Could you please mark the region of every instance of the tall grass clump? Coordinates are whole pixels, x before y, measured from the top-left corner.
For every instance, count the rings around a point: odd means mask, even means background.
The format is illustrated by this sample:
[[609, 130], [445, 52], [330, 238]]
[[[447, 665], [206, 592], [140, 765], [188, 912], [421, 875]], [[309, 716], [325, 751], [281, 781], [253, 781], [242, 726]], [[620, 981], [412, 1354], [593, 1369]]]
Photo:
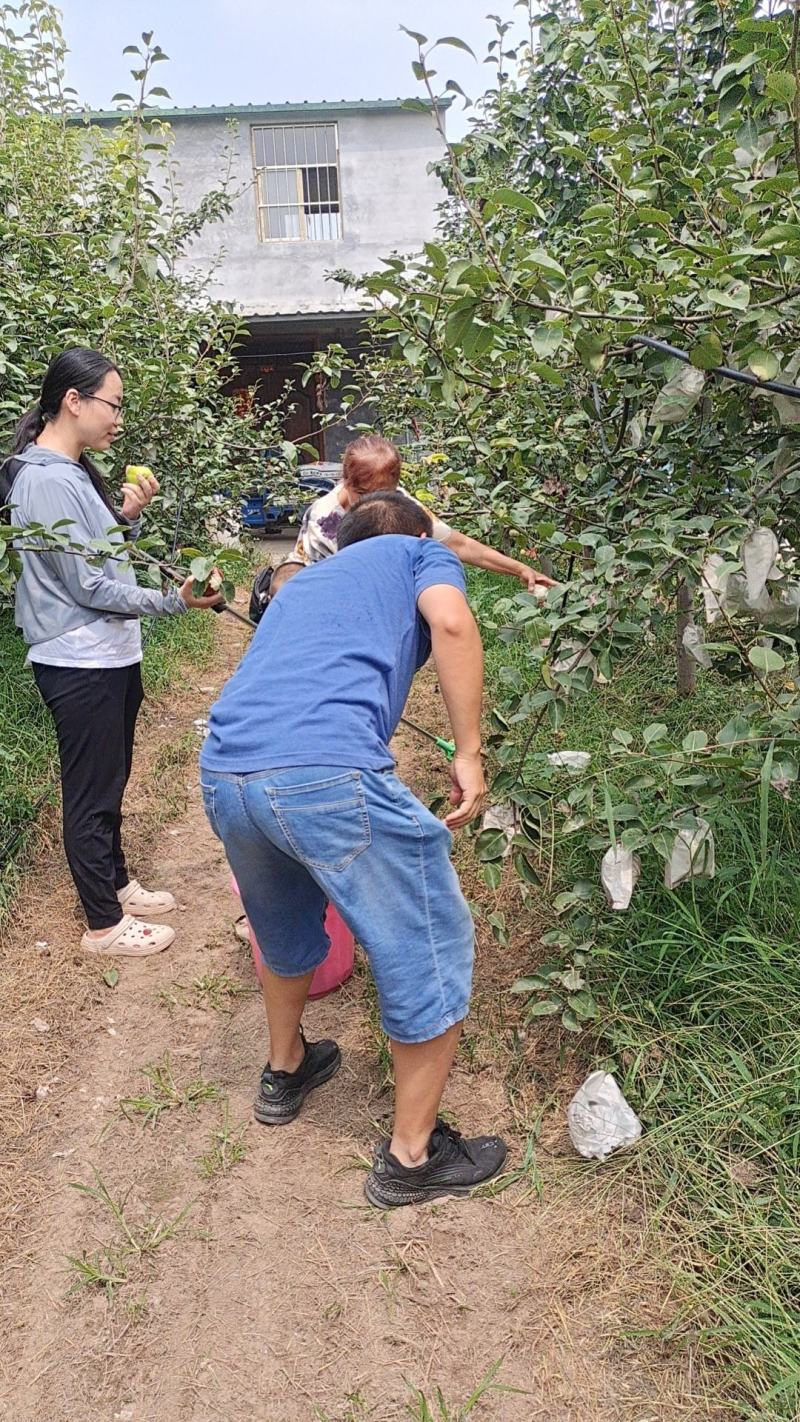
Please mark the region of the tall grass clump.
[[682, 1302], [671, 1328], [698, 1331], [701, 1353], [729, 1370], [748, 1417], [793, 1422], [800, 1414], [800, 960], [798, 953], [800, 882], [796, 867], [800, 812], [780, 803], [772, 817], [769, 857], [760, 862], [757, 821], [732, 811], [719, 820], [718, 847], [724, 863], [716, 879], [692, 894], [662, 892], [607, 926], [598, 945], [595, 987], [603, 1007], [599, 1045], [643, 1119], [645, 1132], [637, 1159], [661, 1229], [673, 1244]]
[[[627, 911], [612, 914], [601, 903], [598, 854], [584, 840], [562, 841], [553, 863], [553, 896], [579, 879], [595, 887], [587, 908], [594, 942], [585, 969], [599, 1012], [577, 1041], [590, 1065], [610, 1068], [644, 1124], [638, 1149], [618, 1159], [619, 1170], [639, 1172], [659, 1246], [676, 1277], [675, 1307], [667, 1331], [676, 1342], [692, 1339], [697, 1353], [715, 1366], [735, 1418], [764, 1422], [796, 1422], [800, 1414], [800, 842], [800, 792], [793, 786], [788, 800], [768, 786], [745, 792], [738, 778], [722, 794], [714, 815], [717, 870], [712, 881], [692, 880], [672, 892], [663, 887], [661, 864], [652, 850], [642, 851], [642, 876]], [[607, 752], [615, 728], [634, 732], [649, 721], [664, 721], [676, 743], [690, 730], [705, 729], [710, 734], [753, 695], [750, 685], [710, 671], [703, 674], [692, 698], [676, 698], [673, 660], [667, 627], [662, 644], [646, 647], [608, 683], [571, 702], [562, 735], [543, 725], [530, 744], [531, 753], [566, 747], [589, 751], [611, 785], [620, 771]], [[509, 591], [497, 580], [471, 579], [471, 592], [486, 646], [487, 707], [502, 699], [510, 667], [525, 675], [530, 665], [524, 644], [504, 642], [497, 598]], [[523, 717], [510, 732], [521, 746], [530, 727]]]

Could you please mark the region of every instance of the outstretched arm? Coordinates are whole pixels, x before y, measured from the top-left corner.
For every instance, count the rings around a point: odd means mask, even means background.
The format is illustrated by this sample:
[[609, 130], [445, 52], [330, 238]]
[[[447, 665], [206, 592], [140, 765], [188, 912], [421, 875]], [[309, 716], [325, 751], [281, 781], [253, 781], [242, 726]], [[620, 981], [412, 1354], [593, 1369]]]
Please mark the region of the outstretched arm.
[[533, 591], [537, 584], [546, 587], [553, 586], [553, 580], [541, 572], [518, 560], [511, 558], [456, 530], [452, 530], [445, 544], [464, 563], [491, 571], [517, 577], [529, 591]]
[[478, 629], [463, 593], [450, 584], [437, 584], [426, 589], [419, 595], [418, 608], [430, 628], [433, 656], [456, 747], [451, 767], [451, 803], [458, 807], [445, 818], [450, 829], [460, 828], [478, 814], [486, 790], [481, 755], [480, 719], [483, 685], [483, 651]]

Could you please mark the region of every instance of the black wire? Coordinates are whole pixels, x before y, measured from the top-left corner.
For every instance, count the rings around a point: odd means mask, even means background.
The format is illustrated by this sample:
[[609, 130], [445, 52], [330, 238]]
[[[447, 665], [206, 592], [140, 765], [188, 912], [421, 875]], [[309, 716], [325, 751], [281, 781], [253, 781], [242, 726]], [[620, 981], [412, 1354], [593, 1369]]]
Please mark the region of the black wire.
[[613, 447], [608, 445], [603, 428], [604, 418], [601, 407], [599, 386], [594, 380], [591, 385], [594, 406], [599, 422], [598, 431], [603, 452], [608, 457], [613, 457], [621, 450], [629, 420], [631, 402], [629, 397], [625, 396], [623, 401], [618, 431]]
[[[725, 366], [709, 367], [709, 372], [721, 378], [795, 399], [800, 399], [800, 387], [770, 380], [764, 380], [754, 375]], [[603, 427], [607, 418], [603, 414], [600, 391], [597, 381], [592, 381], [591, 388], [593, 402], [598, 421], [598, 431], [601, 447], [606, 457], [614, 457], [621, 449], [629, 421], [631, 404], [629, 397], [624, 397], [617, 436], [613, 447], [608, 444]], [[692, 364], [691, 357], [688, 353], [666, 342], [646, 336], [633, 336], [626, 343], [625, 352], [628, 357], [638, 345], [677, 359], [685, 364]]]
[[[764, 380], [754, 375], [724, 366], [715, 366], [710, 368], [710, 372], [722, 378], [796, 399], [800, 398], [800, 387], [770, 380]], [[688, 364], [692, 363], [689, 354], [663, 341], [644, 336], [633, 336], [625, 343], [629, 349], [639, 345], [656, 350]]]

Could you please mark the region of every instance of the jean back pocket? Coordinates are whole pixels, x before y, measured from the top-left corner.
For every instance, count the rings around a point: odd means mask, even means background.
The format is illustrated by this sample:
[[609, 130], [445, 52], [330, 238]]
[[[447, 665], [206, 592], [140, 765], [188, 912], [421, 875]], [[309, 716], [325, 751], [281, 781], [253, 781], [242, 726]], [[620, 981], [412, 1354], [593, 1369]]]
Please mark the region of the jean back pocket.
[[340, 871], [348, 867], [371, 843], [371, 829], [361, 777], [358, 771], [348, 771], [325, 779], [281, 786], [268, 786], [266, 790], [273, 813], [292, 850], [300, 862], [321, 870]]

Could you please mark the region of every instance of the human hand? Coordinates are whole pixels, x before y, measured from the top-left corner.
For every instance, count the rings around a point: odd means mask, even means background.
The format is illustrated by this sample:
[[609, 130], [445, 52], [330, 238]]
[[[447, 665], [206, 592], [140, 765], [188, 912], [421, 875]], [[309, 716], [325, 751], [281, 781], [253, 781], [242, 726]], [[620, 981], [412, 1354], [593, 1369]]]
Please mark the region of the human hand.
[[179, 590], [182, 599], [188, 608], [201, 609], [207, 609], [225, 602], [223, 591], [217, 591], [209, 595], [197, 596], [192, 591], [194, 580], [191, 574], [183, 583]]
[[451, 830], [463, 827], [479, 814], [487, 789], [484, 776], [483, 765], [480, 751], [469, 754], [461, 753], [457, 751], [450, 766], [450, 772], [452, 783], [450, 793], [451, 804], [458, 807], [445, 817], [445, 823]]
[[518, 578], [523, 584], [527, 591], [536, 593], [537, 588], [547, 589], [556, 585], [556, 581], [538, 570], [524, 564], [519, 564]]
[[132, 522], [138, 519], [160, 489], [160, 484], [147, 466], [130, 466], [126, 467], [123, 489], [123, 500], [122, 511], [125, 518]]

